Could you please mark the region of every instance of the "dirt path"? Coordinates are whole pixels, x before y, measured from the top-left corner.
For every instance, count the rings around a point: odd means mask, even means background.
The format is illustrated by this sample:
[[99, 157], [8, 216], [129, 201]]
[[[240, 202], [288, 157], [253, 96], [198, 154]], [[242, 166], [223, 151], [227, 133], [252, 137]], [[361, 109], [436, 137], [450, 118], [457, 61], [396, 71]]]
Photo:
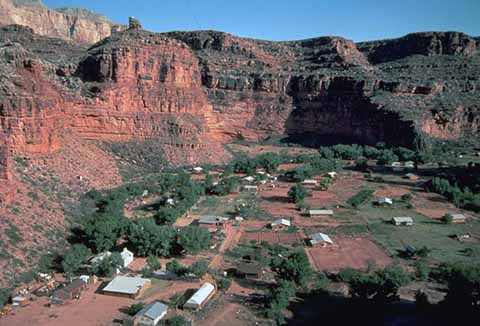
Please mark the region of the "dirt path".
[[223, 261], [223, 257], [225, 252], [232, 247], [237, 243], [238, 243], [244, 230], [244, 226], [242, 225], [238, 227], [233, 226], [227, 223], [224, 230], [226, 237], [220, 247], [218, 254], [213, 257], [209, 265], [210, 268], [214, 269], [218, 269], [222, 267]]

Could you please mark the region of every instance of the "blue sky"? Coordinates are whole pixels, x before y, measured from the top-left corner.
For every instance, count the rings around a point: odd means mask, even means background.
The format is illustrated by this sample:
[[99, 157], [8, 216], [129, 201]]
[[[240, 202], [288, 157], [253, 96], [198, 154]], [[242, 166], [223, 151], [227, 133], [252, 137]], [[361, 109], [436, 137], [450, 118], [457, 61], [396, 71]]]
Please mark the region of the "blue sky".
[[417, 31], [448, 30], [462, 31], [473, 36], [480, 36], [480, 0], [262, 0], [152, 0], [42, 0], [49, 7], [82, 7], [105, 15], [115, 22], [126, 23], [131, 15], [141, 20], [145, 29], [158, 32], [177, 30], [215, 29], [246, 37], [274, 40], [288, 40], [330, 35], [337, 35], [358, 41], [398, 37], [408, 33]]

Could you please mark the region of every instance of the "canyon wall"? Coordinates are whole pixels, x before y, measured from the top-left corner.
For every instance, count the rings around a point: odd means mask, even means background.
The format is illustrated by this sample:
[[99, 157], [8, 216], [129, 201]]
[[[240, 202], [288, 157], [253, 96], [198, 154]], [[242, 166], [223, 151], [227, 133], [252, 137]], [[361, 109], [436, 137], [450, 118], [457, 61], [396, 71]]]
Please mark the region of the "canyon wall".
[[39, 0], [28, 1], [24, 0], [0, 0], [0, 25], [15, 24], [27, 26], [33, 29], [35, 33], [46, 36], [55, 37], [82, 43], [94, 43], [125, 27], [111, 23], [105, 16], [95, 14], [87, 10], [76, 8], [49, 9]]

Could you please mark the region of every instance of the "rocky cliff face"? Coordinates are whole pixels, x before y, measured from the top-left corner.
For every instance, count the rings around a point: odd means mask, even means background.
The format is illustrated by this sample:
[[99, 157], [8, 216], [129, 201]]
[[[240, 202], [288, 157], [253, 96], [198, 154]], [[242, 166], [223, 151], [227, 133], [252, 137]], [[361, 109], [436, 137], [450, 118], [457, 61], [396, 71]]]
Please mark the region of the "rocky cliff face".
[[421, 133], [440, 139], [477, 138], [480, 133], [478, 94], [480, 87], [480, 59], [475, 39], [460, 33], [433, 33], [413, 34], [400, 39], [357, 44], [339, 37], [327, 37], [291, 42], [271, 42], [239, 38], [225, 33], [211, 31], [158, 34], [143, 31], [138, 21], [131, 19], [130, 28], [109, 37], [89, 48], [60, 40], [36, 35], [29, 28], [14, 26], [0, 27], [0, 133], [4, 134], [2, 143], [15, 153], [47, 153], [60, 148], [64, 131], [71, 130], [77, 137], [105, 141], [127, 141], [133, 139], [155, 139], [163, 146], [170, 159], [183, 164], [199, 161], [219, 162], [227, 158], [221, 144], [236, 139], [260, 139], [273, 134], [282, 135], [310, 144], [331, 140], [370, 143], [382, 141], [410, 147], [416, 134]]
[[0, 25], [12, 24], [16, 24], [30, 27], [38, 34], [52, 37], [56, 37], [81, 43], [94, 43], [112, 34], [112, 32], [119, 31], [125, 27], [111, 23], [105, 16], [95, 14], [87, 10], [76, 8], [49, 9], [39, 0], [28, 1], [20, 0], [0, 0]]

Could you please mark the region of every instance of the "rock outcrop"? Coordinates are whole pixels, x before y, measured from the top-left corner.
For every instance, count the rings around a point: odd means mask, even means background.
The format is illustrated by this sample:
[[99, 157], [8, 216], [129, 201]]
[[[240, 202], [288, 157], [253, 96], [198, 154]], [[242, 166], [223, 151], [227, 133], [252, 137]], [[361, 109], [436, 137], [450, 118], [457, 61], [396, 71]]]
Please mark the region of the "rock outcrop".
[[49, 9], [39, 0], [26, 1], [22, 0], [0, 0], [0, 25], [15, 24], [27, 26], [33, 29], [36, 34], [47, 36], [56, 37], [81, 43], [94, 43], [110, 35], [114, 32], [124, 29], [126, 27], [111, 23], [105, 16], [95, 14], [85, 9], [75, 8], [71, 8]]

